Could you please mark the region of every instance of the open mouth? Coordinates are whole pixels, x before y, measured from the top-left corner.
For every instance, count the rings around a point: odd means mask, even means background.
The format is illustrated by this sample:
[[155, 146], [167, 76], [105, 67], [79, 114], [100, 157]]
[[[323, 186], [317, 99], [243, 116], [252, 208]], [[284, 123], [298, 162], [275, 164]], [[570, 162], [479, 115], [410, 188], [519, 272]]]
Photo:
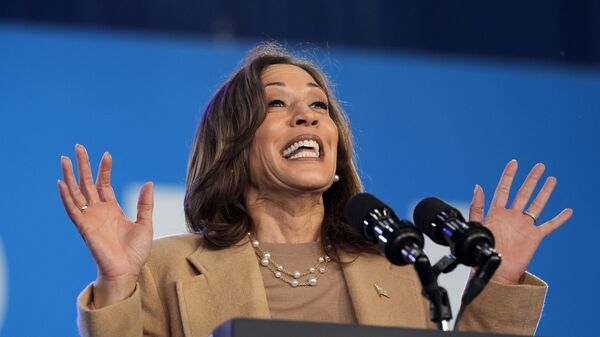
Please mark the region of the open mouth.
[[321, 158], [323, 154], [322, 148], [321, 141], [316, 135], [304, 135], [295, 138], [284, 147], [281, 152], [282, 156], [287, 159], [310, 158]]

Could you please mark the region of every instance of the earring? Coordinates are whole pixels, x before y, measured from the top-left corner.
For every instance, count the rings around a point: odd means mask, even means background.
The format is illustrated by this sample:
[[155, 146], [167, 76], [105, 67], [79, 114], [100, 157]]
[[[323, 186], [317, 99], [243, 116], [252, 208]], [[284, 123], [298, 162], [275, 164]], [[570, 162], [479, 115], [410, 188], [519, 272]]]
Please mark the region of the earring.
[[339, 175], [337, 174], [335, 174], [333, 181], [336, 182], [338, 182], [340, 179]]

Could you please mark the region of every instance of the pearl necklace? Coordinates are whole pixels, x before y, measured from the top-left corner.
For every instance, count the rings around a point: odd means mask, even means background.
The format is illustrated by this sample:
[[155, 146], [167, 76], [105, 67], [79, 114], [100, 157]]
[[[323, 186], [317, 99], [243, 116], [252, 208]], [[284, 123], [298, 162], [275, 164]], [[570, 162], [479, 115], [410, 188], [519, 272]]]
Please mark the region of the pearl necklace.
[[[274, 261], [268, 251], [263, 251], [260, 247], [260, 243], [257, 239], [252, 239], [250, 232], [248, 236], [257, 256], [260, 261], [260, 265], [270, 270], [276, 278], [288, 284], [293, 288], [307, 286], [317, 286], [319, 277], [327, 271], [326, 267], [331, 258], [325, 254], [319, 257], [314, 265], [310, 267], [304, 272], [297, 271], [291, 272], [287, 270], [281, 265]], [[301, 282], [299, 279], [306, 276], [308, 276], [305, 282]], [[327, 249], [331, 249], [331, 245], [327, 245]]]

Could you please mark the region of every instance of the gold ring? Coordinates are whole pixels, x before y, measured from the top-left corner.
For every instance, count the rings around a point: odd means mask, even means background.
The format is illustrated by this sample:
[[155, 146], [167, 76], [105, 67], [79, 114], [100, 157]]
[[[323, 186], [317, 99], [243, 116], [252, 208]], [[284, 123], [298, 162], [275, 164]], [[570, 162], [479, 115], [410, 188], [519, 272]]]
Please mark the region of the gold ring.
[[89, 206], [90, 205], [85, 204], [85, 205], [79, 208], [79, 209], [81, 212], [81, 213], [85, 214], [85, 212]]
[[530, 212], [526, 210], [525, 210], [521, 213], [531, 218], [534, 222], [534, 224], [536, 223], [537, 219], [534, 213]]

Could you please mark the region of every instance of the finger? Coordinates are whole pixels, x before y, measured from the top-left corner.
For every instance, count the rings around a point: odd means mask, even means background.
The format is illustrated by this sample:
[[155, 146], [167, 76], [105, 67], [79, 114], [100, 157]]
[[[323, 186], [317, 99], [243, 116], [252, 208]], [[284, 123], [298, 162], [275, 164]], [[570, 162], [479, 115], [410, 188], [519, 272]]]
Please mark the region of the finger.
[[514, 200], [511, 208], [516, 210], [523, 211], [529, 200], [539, 180], [543, 174], [545, 170], [545, 164], [538, 163], [531, 170], [522, 186], [520, 188]]
[[82, 214], [79, 208], [75, 203], [72, 197], [68, 187], [66, 183], [60, 180], [59, 179], [58, 184], [59, 194], [66, 212], [72, 220], [77, 227], [77, 224], [81, 219]]
[[105, 152], [101, 160], [99, 165], [98, 174], [96, 182], [96, 187], [101, 201], [107, 201], [111, 200], [115, 202], [116, 198], [111, 184], [112, 156], [107, 152]]
[[517, 171], [518, 166], [517, 161], [513, 159], [508, 163], [503, 172], [500, 180], [491, 202], [490, 209], [499, 208], [505, 208], [506, 204], [509, 197], [510, 191], [511, 186]]
[[86, 198], [89, 205], [99, 202], [99, 196], [94, 183], [90, 164], [88, 155], [86, 150], [84, 146], [77, 144], [76, 147], [76, 155], [78, 170], [80, 187], [83, 194]]
[[475, 187], [469, 213], [469, 221], [483, 223], [484, 219], [484, 212], [485, 200], [484, 193], [481, 187], [476, 183]]
[[544, 208], [556, 185], [557, 181], [555, 177], [552, 176], [547, 178], [542, 188], [530, 206], [528, 211], [532, 213], [539, 219], [542, 212]]
[[76, 180], [74, 175], [72, 163], [68, 157], [62, 156], [61, 159], [61, 163], [64, 182], [67, 186], [68, 190], [73, 201], [78, 208], [87, 205], [87, 201], [84, 195], [80, 191]]
[[548, 235], [568, 221], [573, 214], [573, 210], [571, 208], [567, 208], [551, 220], [543, 224], [538, 227], [542, 233], [544, 237]]
[[143, 185], [140, 191], [137, 208], [137, 218], [136, 223], [146, 225], [152, 225], [152, 215], [154, 204], [153, 183], [150, 182]]

